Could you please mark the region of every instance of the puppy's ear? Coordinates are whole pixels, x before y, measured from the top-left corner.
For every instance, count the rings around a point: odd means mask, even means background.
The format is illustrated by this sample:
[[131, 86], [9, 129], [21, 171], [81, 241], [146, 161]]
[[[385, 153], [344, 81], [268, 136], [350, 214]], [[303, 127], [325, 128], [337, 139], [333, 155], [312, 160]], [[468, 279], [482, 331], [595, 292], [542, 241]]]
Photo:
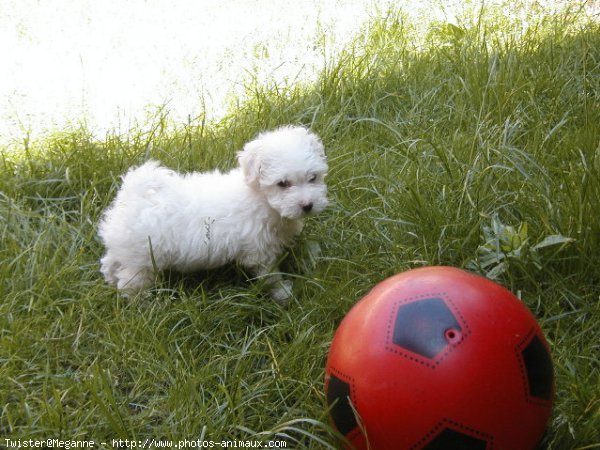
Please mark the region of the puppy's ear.
[[238, 161], [246, 180], [247, 184], [257, 188], [260, 177], [261, 163], [262, 144], [260, 140], [256, 139], [245, 144], [244, 149], [238, 153]]
[[309, 143], [310, 147], [313, 152], [319, 156], [324, 160], [325, 158], [325, 154], [324, 147], [320, 138], [315, 134], [307, 130], [307, 133], [310, 140]]

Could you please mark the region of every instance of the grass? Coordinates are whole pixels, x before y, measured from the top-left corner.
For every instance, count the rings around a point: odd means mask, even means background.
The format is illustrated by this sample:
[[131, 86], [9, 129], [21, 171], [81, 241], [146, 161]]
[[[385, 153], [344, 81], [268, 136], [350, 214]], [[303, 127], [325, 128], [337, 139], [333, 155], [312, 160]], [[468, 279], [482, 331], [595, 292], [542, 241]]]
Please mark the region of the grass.
[[[84, 129], [69, 130], [1, 152], [0, 166], [0, 437], [5, 438], [119, 439], [286, 439], [289, 448], [336, 448], [337, 438], [328, 423], [323, 387], [325, 358], [336, 326], [351, 306], [375, 284], [391, 274], [416, 267], [438, 264], [469, 268], [491, 277], [518, 294], [538, 318], [552, 347], [556, 379], [556, 404], [543, 449], [600, 448], [600, 267], [597, 263], [600, 243], [600, 24], [573, 7], [552, 15], [530, 13], [528, 27], [491, 8], [478, 10], [458, 24], [433, 23], [424, 33], [394, 10], [372, 22], [359, 39], [328, 66], [314, 85], [271, 88], [248, 85], [248, 99], [219, 123], [207, 124], [202, 117], [174, 128], [163, 111], [144, 131], [99, 139]], [[285, 308], [262, 295], [260, 283], [249, 283], [237, 267], [190, 277], [170, 276], [149, 297], [123, 298], [101, 280], [97, 264], [103, 250], [95, 235], [99, 216], [115, 194], [121, 173], [152, 156], [181, 171], [233, 167], [235, 151], [260, 130], [286, 123], [310, 125], [323, 139], [329, 155], [331, 206], [323, 215], [310, 220], [297, 247], [286, 256], [285, 267], [296, 278], [294, 298]]]

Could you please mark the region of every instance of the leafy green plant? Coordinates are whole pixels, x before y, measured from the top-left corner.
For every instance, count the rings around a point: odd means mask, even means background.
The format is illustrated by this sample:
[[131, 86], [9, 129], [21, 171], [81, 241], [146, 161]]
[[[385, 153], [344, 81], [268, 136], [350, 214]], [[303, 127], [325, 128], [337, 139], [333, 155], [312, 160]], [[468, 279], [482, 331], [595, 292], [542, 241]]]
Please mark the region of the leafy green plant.
[[516, 227], [502, 223], [496, 215], [490, 219], [490, 225], [482, 225], [482, 240], [485, 242], [478, 247], [476, 257], [467, 263], [467, 268], [483, 272], [489, 279], [498, 280], [510, 267], [511, 263], [518, 262], [522, 265], [530, 264], [537, 269], [542, 269], [544, 256], [541, 250], [551, 247], [560, 246], [573, 242], [575, 239], [558, 234], [548, 235], [533, 244], [528, 232], [529, 228], [527, 222], [522, 222]]

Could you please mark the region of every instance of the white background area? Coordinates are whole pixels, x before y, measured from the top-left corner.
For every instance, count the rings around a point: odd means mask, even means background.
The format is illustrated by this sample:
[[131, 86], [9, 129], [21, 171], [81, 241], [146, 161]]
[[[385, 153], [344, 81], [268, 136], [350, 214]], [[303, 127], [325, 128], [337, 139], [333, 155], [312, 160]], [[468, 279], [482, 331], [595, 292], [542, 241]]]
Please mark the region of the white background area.
[[22, 142], [27, 135], [34, 138], [53, 130], [84, 125], [101, 139], [106, 132], [124, 133], [132, 127], [144, 124], [156, 111], [156, 107], [164, 105], [170, 119], [177, 123], [184, 123], [203, 114], [210, 120], [217, 120], [225, 114], [232, 100], [242, 95], [245, 80], [255, 79], [262, 83], [288, 84], [315, 80], [325, 64], [354, 39], [367, 22], [390, 4], [403, 7], [405, 13], [419, 20], [454, 21], [452, 10], [466, 5], [463, 1], [369, 0], [0, 0], [0, 144]]
[[326, 61], [322, 46], [317, 46], [325, 39], [331, 51], [341, 48], [352, 38], [376, 8], [374, 1], [360, 0], [311, 1], [295, 0], [260, 1], [248, 0], [0, 0], [0, 141], [20, 140], [28, 133], [37, 136], [51, 130], [84, 123], [98, 134], [112, 131], [123, 132], [153, 114], [152, 106], [165, 105], [171, 119], [182, 123], [205, 112], [213, 120], [223, 115], [232, 96], [243, 92], [243, 82], [251, 78], [285, 83], [315, 78]]

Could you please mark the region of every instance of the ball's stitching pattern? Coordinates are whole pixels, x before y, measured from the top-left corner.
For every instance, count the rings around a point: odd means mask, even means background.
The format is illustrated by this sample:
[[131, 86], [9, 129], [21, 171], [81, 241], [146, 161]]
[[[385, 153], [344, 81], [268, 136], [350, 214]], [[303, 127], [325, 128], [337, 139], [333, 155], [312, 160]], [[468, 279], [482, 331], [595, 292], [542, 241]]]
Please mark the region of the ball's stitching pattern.
[[548, 405], [552, 401], [541, 398], [530, 396], [530, 387], [524, 360], [523, 357], [523, 351], [531, 342], [537, 334], [533, 327], [518, 344], [515, 348], [515, 353], [520, 371], [525, 401], [530, 404], [539, 405]]
[[[386, 350], [403, 357], [411, 361], [433, 369], [435, 369], [453, 350], [457, 346], [461, 344], [470, 333], [470, 328], [466, 322], [462, 314], [455, 305], [446, 292], [429, 293], [421, 294], [395, 301], [393, 308], [388, 320], [386, 342]], [[401, 305], [410, 303], [415, 301], [437, 297], [443, 300], [458, 320], [463, 330], [461, 334], [461, 339], [453, 345], [448, 345], [444, 351], [440, 354], [431, 359], [423, 357], [401, 350], [401, 348], [391, 344], [395, 318]]]
[[486, 450], [494, 450], [494, 440], [492, 435], [489, 435], [472, 428], [459, 423], [450, 419], [445, 418], [437, 424], [419, 441], [409, 448], [412, 450], [422, 449], [421, 448], [439, 434], [440, 431], [447, 428], [478, 438], [486, 442]]
[[[355, 381], [353, 377], [349, 376], [344, 373], [333, 367], [330, 367], [330, 372], [338, 378], [347, 383], [350, 387], [350, 399], [354, 404], [356, 409], [357, 399], [355, 384]], [[362, 433], [357, 421], [357, 426], [348, 433], [346, 437], [351, 440], [353, 439]]]

